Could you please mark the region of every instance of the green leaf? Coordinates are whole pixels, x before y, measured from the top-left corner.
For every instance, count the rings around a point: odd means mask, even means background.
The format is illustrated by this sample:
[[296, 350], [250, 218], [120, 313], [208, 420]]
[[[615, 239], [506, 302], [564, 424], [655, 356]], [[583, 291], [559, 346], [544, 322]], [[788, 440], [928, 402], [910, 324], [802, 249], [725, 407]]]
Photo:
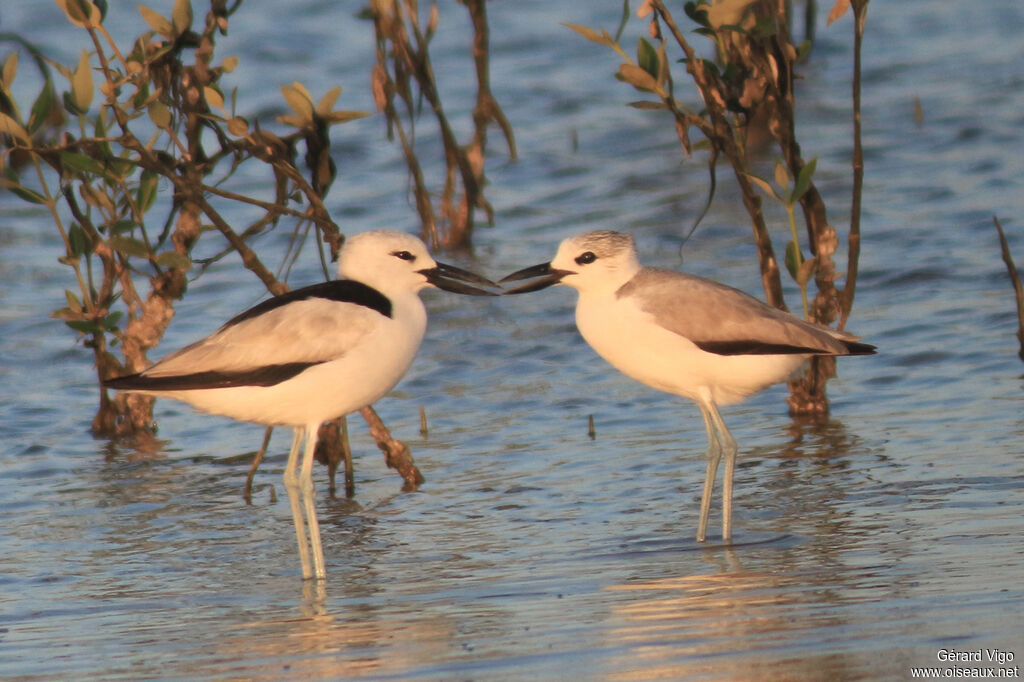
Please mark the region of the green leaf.
[[24, 200], [35, 204], [48, 205], [46, 198], [42, 195], [30, 189], [19, 186], [8, 187], [15, 195]]
[[659, 88], [656, 80], [650, 73], [638, 66], [631, 64], [621, 64], [618, 73], [621, 78], [635, 87], [642, 90], [655, 91]]
[[167, 106], [161, 102], [157, 101], [152, 101], [148, 107], [148, 112], [151, 120], [159, 129], [166, 129], [170, 127], [171, 121], [171, 113]]
[[151, 252], [149, 248], [145, 243], [138, 239], [130, 237], [118, 236], [113, 236], [105, 240], [111, 249], [126, 256], [131, 257], [148, 258]]
[[800, 61], [804, 60], [810, 53], [813, 46], [813, 42], [809, 39], [805, 39], [797, 48], [797, 60]]
[[660, 68], [660, 62], [656, 49], [644, 38], [640, 38], [638, 46], [638, 65], [653, 77], [656, 81], [659, 80]]
[[62, 102], [65, 109], [73, 115], [77, 116], [87, 113], [78, 108], [73, 96], [71, 92], [66, 91], [62, 93]]
[[279, 115], [275, 119], [282, 124], [300, 129], [309, 124], [309, 121], [295, 115]]
[[166, 251], [157, 255], [156, 262], [160, 266], [182, 270], [189, 270], [192, 266], [192, 262], [189, 256], [175, 251]]
[[18, 59], [18, 52], [14, 51], [9, 54], [0, 70], [0, 81], [5, 89], [9, 90], [15, 79], [17, 73]]
[[776, 162], [774, 170], [774, 179], [777, 186], [781, 189], [786, 188], [789, 184], [789, 175], [783, 163], [780, 160]]
[[193, 20], [193, 12], [190, 0], [176, 0], [172, 13], [172, 24], [175, 35], [180, 35], [191, 28]]
[[129, 233], [138, 226], [138, 223], [128, 219], [122, 219], [124, 220], [119, 220], [107, 226], [107, 233], [111, 235], [119, 235], [125, 233]]
[[614, 39], [616, 43], [619, 41], [631, 15], [629, 0], [623, 0], [623, 6], [619, 25]]
[[47, 82], [41, 90], [32, 107], [27, 128], [29, 134], [36, 132], [51, 116], [58, 105], [58, 101], [52, 83]]
[[802, 287], [806, 286], [806, 285], [817, 269], [818, 262], [815, 256], [804, 261], [799, 268], [795, 278], [798, 284]]
[[708, 17], [707, 4], [702, 0], [695, 2], [691, 1], [684, 4], [684, 11], [689, 18], [701, 26], [710, 28], [710, 23]]
[[57, 3], [65, 13], [70, 22], [82, 28], [94, 28], [100, 25], [102, 21], [102, 14], [99, 8], [88, 0], [56, 0]]
[[68, 230], [68, 237], [69, 247], [72, 255], [76, 257], [80, 257], [88, 252], [88, 241], [82, 228], [78, 223], [73, 223]]
[[27, 131], [16, 121], [5, 113], [0, 112], [0, 134], [7, 134], [24, 143], [25, 146], [31, 146], [31, 140]]
[[72, 329], [84, 334], [89, 334], [98, 333], [102, 331], [99, 325], [95, 321], [73, 320], [65, 320], [65, 324]]
[[168, 20], [150, 8], [143, 5], [139, 5], [138, 9], [143, 18], [152, 30], [169, 39], [174, 37], [174, 28]]
[[81, 311], [82, 305], [75, 293], [69, 290], [65, 290], [66, 300], [68, 304], [68, 308], [72, 311]]
[[368, 117], [370, 114], [366, 112], [358, 111], [354, 111], [336, 110], [323, 117], [325, 121], [331, 124], [342, 123], [362, 118]]
[[[95, 119], [94, 130], [95, 137], [100, 138], [106, 137], [107, 131], [106, 109], [101, 107], [99, 114]], [[110, 149], [109, 142], [103, 142], [106, 145], [104, 149], [106, 153], [111, 154]]]
[[342, 86], [336, 86], [327, 92], [316, 106], [316, 114], [322, 117], [325, 117], [331, 113], [336, 102], [342, 91]]
[[142, 172], [136, 196], [137, 207], [141, 214], [145, 214], [151, 208], [155, 201], [159, 177], [154, 171], [146, 170]]
[[281, 91], [286, 101], [292, 109], [303, 122], [312, 122], [313, 118], [313, 106], [312, 99], [304, 86], [300, 82], [295, 82], [290, 86], [284, 85], [280, 86]]
[[113, 211], [113, 203], [110, 196], [101, 191], [97, 191], [92, 185], [87, 182], [82, 182], [78, 187], [80, 195], [87, 204], [105, 210]]
[[791, 196], [791, 203], [796, 204], [810, 187], [812, 177], [816, 169], [816, 157], [805, 164], [801, 169]]
[[802, 253], [798, 244], [795, 240], [791, 240], [787, 245], [785, 255], [785, 264], [788, 271], [795, 280], [797, 280], [801, 264], [803, 263]]
[[60, 160], [62, 165], [68, 170], [79, 173], [88, 173], [96, 175], [100, 175], [104, 174], [104, 170], [100, 163], [94, 159], [84, 154], [77, 152], [65, 151], [60, 154]]
[[75, 320], [81, 317], [81, 310], [73, 310], [67, 307], [65, 307], [52, 311], [49, 317], [53, 319], [70, 320]]
[[663, 102], [658, 101], [658, 102], [646, 100], [629, 102], [627, 106], [642, 110], [666, 110], [669, 106]]
[[150, 95], [149, 87], [149, 83], [142, 83], [138, 88], [135, 95], [132, 97], [131, 104], [133, 108], [140, 109], [144, 107], [149, 99]]
[[664, 87], [669, 81], [670, 72], [665, 41], [662, 40], [657, 50], [657, 55], [659, 67], [659, 75], [658, 80], [659, 86]]
[[835, 21], [841, 17], [850, 7], [850, 0], [836, 0], [836, 1], [827, 18], [827, 25], [831, 25]]
[[575, 24], [563, 23], [562, 25], [578, 33], [588, 40], [600, 44], [608, 46], [612, 46], [614, 41], [607, 31], [598, 32], [587, 27]]
[[117, 324], [123, 316], [123, 311], [114, 311], [105, 316], [99, 326], [103, 329], [109, 331], [115, 331], [117, 328]]
[[227, 128], [229, 133], [237, 137], [243, 137], [249, 134], [249, 125], [246, 119], [242, 117], [236, 116], [227, 121]]
[[208, 86], [204, 86], [203, 89], [205, 99], [209, 107], [219, 109], [224, 109], [224, 99], [222, 94], [214, 87]]
[[79, 110], [84, 112], [88, 110], [93, 98], [94, 92], [94, 86], [92, 73], [89, 62], [89, 55], [87, 51], [83, 50], [77, 67], [73, 75], [72, 84], [72, 95], [76, 106]]
[[752, 174], [747, 174], [748, 179], [754, 183], [764, 192], [777, 200], [781, 201], [781, 199], [773, 187], [766, 181]]

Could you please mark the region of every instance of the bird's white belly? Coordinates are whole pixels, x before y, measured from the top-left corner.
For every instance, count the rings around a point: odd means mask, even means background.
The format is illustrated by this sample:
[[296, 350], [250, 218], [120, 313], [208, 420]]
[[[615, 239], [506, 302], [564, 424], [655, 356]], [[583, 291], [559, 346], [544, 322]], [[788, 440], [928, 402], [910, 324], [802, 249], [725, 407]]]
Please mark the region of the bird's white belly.
[[227, 416], [235, 419], [270, 425], [302, 426], [336, 418], [377, 401], [393, 388], [409, 368], [423, 336], [423, 328], [411, 332], [389, 319], [365, 337], [353, 348], [336, 359], [313, 366], [288, 380], [266, 387], [249, 386], [169, 392], [163, 392], [155, 395], [181, 400], [205, 412]]
[[742, 355], [728, 356], [705, 352], [689, 340], [662, 327], [655, 322], [653, 316], [622, 300], [610, 297], [584, 302], [582, 295], [575, 313], [577, 324], [583, 337], [600, 356], [626, 375], [659, 390], [696, 400], [702, 392], [709, 391], [715, 403], [721, 405], [734, 403], [772, 384], [784, 381], [798, 369], [807, 357], [800, 355]]

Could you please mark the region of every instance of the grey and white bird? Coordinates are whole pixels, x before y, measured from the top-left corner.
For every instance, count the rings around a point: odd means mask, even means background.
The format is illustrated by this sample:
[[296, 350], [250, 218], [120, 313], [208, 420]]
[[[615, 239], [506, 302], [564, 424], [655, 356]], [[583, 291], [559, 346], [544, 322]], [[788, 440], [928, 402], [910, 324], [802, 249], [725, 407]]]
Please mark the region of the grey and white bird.
[[537, 280], [506, 290], [505, 294], [527, 293], [560, 283], [577, 289], [576, 322], [583, 339], [602, 357], [621, 372], [649, 386], [694, 400], [702, 411], [710, 444], [696, 540], [705, 540], [713, 487], [719, 463], [724, 458], [722, 540], [731, 540], [732, 487], [737, 444], [720, 415], [718, 406], [736, 403], [770, 385], [787, 380], [811, 356], [873, 355], [876, 349], [834, 329], [809, 323], [734, 288], [682, 272], [640, 266], [631, 235], [610, 231], [592, 231], [562, 240], [553, 260], [514, 272], [500, 281]]
[[[266, 300], [232, 318], [213, 334], [169, 355], [140, 373], [104, 380], [104, 387], [183, 401], [205, 412], [261, 424], [293, 427], [294, 435], [283, 479], [290, 499], [304, 578], [325, 578], [324, 558], [315, 508], [312, 469], [319, 425], [371, 404], [389, 392], [408, 370], [425, 333], [427, 314], [417, 292], [429, 286], [469, 295], [497, 295], [473, 285], [497, 286], [487, 278], [434, 260], [420, 239], [398, 231], [382, 230], [360, 233], [348, 239], [339, 254], [338, 279], [308, 286]], [[300, 472], [297, 468], [304, 435], [305, 449]]]

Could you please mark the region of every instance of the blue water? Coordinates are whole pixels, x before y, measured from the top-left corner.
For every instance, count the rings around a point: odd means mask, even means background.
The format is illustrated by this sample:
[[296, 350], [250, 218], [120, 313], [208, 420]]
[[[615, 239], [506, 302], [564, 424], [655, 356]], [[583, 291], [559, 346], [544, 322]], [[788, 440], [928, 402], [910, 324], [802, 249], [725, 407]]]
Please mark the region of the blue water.
[[[175, 402], [158, 404], [158, 443], [139, 450], [89, 434], [98, 396], [90, 353], [50, 314], [71, 284], [50, 219], [8, 194], [0, 194], [0, 670], [0, 676], [23, 679], [91, 678], [646, 679], [905, 679], [913, 666], [940, 666], [939, 650], [1000, 649], [1024, 658], [1024, 365], [1017, 356], [1015, 305], [991, 219], [1000, 216], [1018, 261], [1024, 264], [1024, 6], [1011, 0], [964, 4], [933, 0], [871, 4], [865, 44], [864, 131], [867, 164], [860, 281], [850, 329], [881, 349], [878, 356], [843, 360], [829, 390], [833, 412], [823, 424], [788, 418], [781, 387], [724, 412], [742, 450], [736, 475], [735, 545], [703, 547], [693, 540], [703, 474], [704, 428], [694, 405], [633, 383], [601, 362], [573, 330], [571, 290], [489, 301], [425, 292], [431, 323], [415, 366], [394, 392], [375, 406], [396, 435], [409, 443], [427, 482], [418, 493], [403, 493], [357, 416], [351, 418], [357, 491], [355, 499], [329, 498], [323, 469], [315, 471], [329, 580], [321, 591], [302, 583], [281, 476], [289, 436], [277, 432], [248, 506], [241, 486], [264, 429], [197, 414]], [[493, 89], [515, 129], [520, 161], [509, 164], [497, 129], [489, 133], [488, 190], [497, 224], [477, 231], [474, 252], [444, 258], [495, 276], [550, 258], [559, 239], [587, 228], [625, 229], [635, 234], [643, 262], [684, 269], [760, 293], [749, 222], [723, 170], [717, 201], [681, 255], [677, 247], [707, 195], [703, 156], [683, 157], [670, 120], [624, 106], [638, 94], [613, 79], [615, 55], [565, 30], [563, 22], [615, 29], [620, 4], [524, 2], [491, 5]], [[249, 3], [236, 15], [217, 55], [238, 54], [239, 111], [281, 114], [279, 85], [301, 80], [316, 95], [343, 84], [339, 108], [371, 110], [372, 29], [341, 2]], [[799, 136], [838, 231], [845, 232], [849, 203], [851, 17], [823, 26], [812, 58], [801, 70]], [[327, 204], [344, 230], [417, 226], [400, 151], [378, 115], [333, 129], [338, 177]], [[229, 257], [191, 285], [160, 350], [181, 347], [263, 296], [259, 283]], [[464, 140], [473, 94], [463, 7], [444, 2], [433, 52], [447, 110]], [[5, 5], [0, 28], [43, 43], [68, 62], [89, 46], [52, 3]], [[129, 38], [144, 29], [139, 16], [112, 10], [110, 29]], [[309, 251], [291, 272], [294, 286], [319, 280], [319, 264]], [[258, 238], [260, 253], [284, 254], [285, 230]], [[768, 211], [777, 246], [788, 237], [783, 212]], [[633, 19], [625, 43], [632, 46], [647, 26]], [[222, 248], [212, 234], [200, 243], [200, 256]], [[419, 433], [419, 406], [427, 407], [429, 435]], [[429, 118], [419, 132], [429, 144]]]

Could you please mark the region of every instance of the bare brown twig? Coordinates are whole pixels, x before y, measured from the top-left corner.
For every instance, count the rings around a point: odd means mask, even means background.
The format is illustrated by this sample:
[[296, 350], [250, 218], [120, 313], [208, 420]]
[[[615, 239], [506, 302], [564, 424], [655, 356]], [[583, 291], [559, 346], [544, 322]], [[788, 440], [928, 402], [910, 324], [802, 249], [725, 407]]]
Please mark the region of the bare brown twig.
[[[485, 211], [490, 222], [494, 212], [483, 196], [487, 128], [493, 121], [503, 131], [512, 160], [516, 157], [515, 144], [511, 126], [490, 90], [489, 69], [489, 31], [484, 0], [463, 0], [470, 14], [474, 32], [473, 56], [477, 77], [477, 100], [473, 111], [474, 131], [471, 141], [465, 147], [459, 144], [441, 102], [429, 54], [429, 44], [438, 23], [437, 5], [432, 5], [426, 30], [421, 27], [417, 0], [375, 0], [370, 4], [377, 40], [377, 64], [373, 73], [373, 86], [378, 109], [386, 114], [389, 136], [397, 132], [409, 172], [423, 237], [434, 246], [456, 247], [469, 245], [474, 225], [474, 211], [479, 208]], [[439, 214], [444, 227], [440, 229], [424, 171], [415, 151], [414, 121], [417, 117], [419, 97], [426, 102], [435, 117], [444, 151], [445, 171], [439, 198]], [[404, 103], [404, 120], [394, 102], [396, 96]], [[415, 83], [418, 96], [412, 91]]]
[[1019, 356], [1024, 362], [1024, 290], [1019, 273], [1012, 258], [1007, 240], [998, 218], [994, 216], [993, 221], [999, 237], [1002, 255], [1011, 283], [1014, 288], [1019, 327], [1017, 333], [1017, 337], [1020, 345]]

